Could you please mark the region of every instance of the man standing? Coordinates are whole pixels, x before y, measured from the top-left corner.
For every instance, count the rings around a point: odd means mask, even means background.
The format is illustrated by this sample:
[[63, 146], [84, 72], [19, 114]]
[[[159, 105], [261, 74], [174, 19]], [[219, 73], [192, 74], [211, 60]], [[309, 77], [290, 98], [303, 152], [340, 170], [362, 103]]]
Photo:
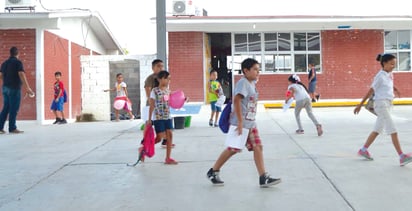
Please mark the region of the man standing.
[[[309, 71], [308, 76], [308, 80], [309, 82], [308, 87], [308, 91], [310, 96], [312, 100], [312, 102], [316, 102], [319, 101], [320, 95], [321, 94], [317, 93], [316, 92], [317, 74], [315, 68], [315, 64], [313, 63], [309, 63], [308, 66]], [[315, 98], [316, 96], [316, 100]]]
[[22, 62], [18, 58], [19, 52], [16, 47], [10, 47], [10, 56], [7, 60], [3, 62], [1, 66], [0, 77], [3, 81], [2, 91], [3, 97], [3, 108], [0, 114], [0, 134], [5, 134], [4, 128], [5, 122], [8, 116], [9, 122], [9, 126], [8, 128], [9, 132], [14, 134], [23, 133], [23, 131], [17, 129], [16, 120], [17, 114], [19, 110], [21, 98], [21, 89], [22, 83], [26, 89], [26, 93], [32, 96], [34, 93], [30, 87], [27, 81], [24, 70]]

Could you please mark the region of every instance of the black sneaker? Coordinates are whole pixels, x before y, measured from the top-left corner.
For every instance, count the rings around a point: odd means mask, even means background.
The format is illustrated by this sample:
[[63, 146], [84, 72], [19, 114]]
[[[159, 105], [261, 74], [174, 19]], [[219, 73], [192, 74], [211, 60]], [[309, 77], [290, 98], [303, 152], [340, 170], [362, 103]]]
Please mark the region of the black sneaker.
[[209, 121], [209, 126], [213, 126], [213, 120], [211, 118]]
[[312, 102], [316, 102], [315, 97], [314, 99], [313, 97]]
[[67, 123], [66, 119], [63, 119], [59, 121], [58, 124], [67, 124]]
[[320, 94], [316, 95], [316, 101], [319, 101], [320, 97]]
[[220, 186], [224, 185], [224, 182], [220, 179], [219, 175], [219, 171], [214, 171], [213, 168], [209, 168], [211, 169], [207, 172], [207, 178], [214, 184], [212, 185]]
[[52, 123], [55, 124], [56, 124], [60, 122], [60, 118], [56, 118], [55, 122]]
[[265, 173], [259, 177], [259, 181], [260, 187], [264, 187], [263, 188], [278, 184], [282, 181], [281, 180], [280, 178], [271, 178], [269, 174]]

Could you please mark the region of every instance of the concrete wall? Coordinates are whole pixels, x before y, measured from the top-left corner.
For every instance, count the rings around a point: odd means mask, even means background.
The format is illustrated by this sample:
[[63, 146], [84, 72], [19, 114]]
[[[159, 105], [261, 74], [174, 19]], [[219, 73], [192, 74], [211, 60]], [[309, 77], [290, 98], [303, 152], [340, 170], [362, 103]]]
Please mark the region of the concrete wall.
[[81, 79], [82, 87], [82, 113], [92, 113], [97, 120], [110, 120], [110, 113], [113, 111], [112, 108], [114, 93], [103, 92], [104, 89], [108, 89], [114, 87], [115, 75], [119, 72], [123, 73], [128, 87], [129, 95], [133, 103], [133, 113], [140, 116], [141, 111], [140, 104], [146, 100], [143, 86], [145, 78], [152, 73], [151, 64], [152, 60], [155, 59], [155, 55], [129, 55], [127, 56], [82, 56], [81, 59], [82, 75]]

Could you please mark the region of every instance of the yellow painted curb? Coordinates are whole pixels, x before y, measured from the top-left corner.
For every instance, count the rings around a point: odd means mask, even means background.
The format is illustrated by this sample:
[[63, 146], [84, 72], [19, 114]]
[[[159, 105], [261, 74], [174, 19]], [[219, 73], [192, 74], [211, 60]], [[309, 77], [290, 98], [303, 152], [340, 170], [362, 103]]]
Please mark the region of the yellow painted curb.
[[[312, 107], [340, 107], [355, 106], [359, 104], [360, 100], [356, 101], [330, 101], [316, 102], [312, 103]], [[267, 108], [282, 108], [284, 103], [278, 102], [274, 103], [264, 103], [264, 107]], [[400, 99], [396, 100], [396, 98], [393, 102], [394, 105], [412, 105], [412, 100], [404, 100]], [[292, 103], [291, 107], [295, 107], [295, 103]]]

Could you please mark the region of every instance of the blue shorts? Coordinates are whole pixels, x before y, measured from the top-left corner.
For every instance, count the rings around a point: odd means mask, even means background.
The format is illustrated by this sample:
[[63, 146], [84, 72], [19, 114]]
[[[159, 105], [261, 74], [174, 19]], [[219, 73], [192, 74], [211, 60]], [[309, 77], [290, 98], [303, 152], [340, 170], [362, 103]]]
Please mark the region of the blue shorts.
[[309, 93], [315, 93], [316, 87], [316, 81], [311, 81], [309, 84], [309, 85], [308, 89]]
[[50, 109], [54, 111], [63, 111], [64, 105], [63, 107], [64, 103], [64, 97], [60, 97], [58, 100], [58, 101], [57, 103], [54, 99], [52, 102]]
[[156, 133], [161, 133], [167, 131], [165, 130], [169, 130], [173, 129], [172, 120], [173, 119], [170, 119], [166, 120], [156, 120], [152, 121], [155, 128]]
[[214, 112], [221, 112], [221, 107], [217, 107], [216, 104], [217, 101], [212, 101], [214, 102], [210, 102], [211, 106], [211, 111]]

